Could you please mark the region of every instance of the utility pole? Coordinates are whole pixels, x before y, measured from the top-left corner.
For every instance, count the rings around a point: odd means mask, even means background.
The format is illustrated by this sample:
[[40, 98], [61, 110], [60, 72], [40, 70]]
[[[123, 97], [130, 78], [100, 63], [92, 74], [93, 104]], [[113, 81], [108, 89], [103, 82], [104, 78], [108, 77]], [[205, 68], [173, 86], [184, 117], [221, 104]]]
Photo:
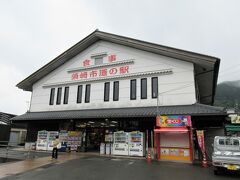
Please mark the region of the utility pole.
[[28, 101], [26, 101], [27, 112], [31, 111], [30, 110], [30, 102]]
[[159, 116], [159, 92], [157, 92], [157, 116]]
[[239, 114], [239, 111], [238, 102], [235, 98], [235, 108], [234, 108], [236, 113]]

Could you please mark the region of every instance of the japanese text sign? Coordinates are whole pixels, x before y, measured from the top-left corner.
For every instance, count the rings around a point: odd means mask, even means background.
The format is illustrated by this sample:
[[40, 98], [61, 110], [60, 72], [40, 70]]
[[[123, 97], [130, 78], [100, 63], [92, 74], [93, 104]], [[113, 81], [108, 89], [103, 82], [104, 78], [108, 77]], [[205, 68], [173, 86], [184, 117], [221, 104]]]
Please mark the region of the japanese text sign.
[[184, 127], [191, 126], [191, 116], [157, 116], [156, 119], [156, 126], [159, 127]]
[[[108, 62], [111, 63], [116, 61], [117, 60], [117, 56], [114, 54], [110, 55], [108, 57]], [[82, 61], [82, 64], [84, 67], [92, 65], [90, 63], [92, 62], [88, 59], [86, 59]]]
[[96, 78], [105, 77], [109, 77], [117, 75], [121, 75], [128, 74], [129, 72], [129, 66], [119, 66], [121, 67], [116, 67], [106, 68], [90, 70], [90, 71], [75, 72], [71, 74], [71, 80], [76, 80], [87, 79]]

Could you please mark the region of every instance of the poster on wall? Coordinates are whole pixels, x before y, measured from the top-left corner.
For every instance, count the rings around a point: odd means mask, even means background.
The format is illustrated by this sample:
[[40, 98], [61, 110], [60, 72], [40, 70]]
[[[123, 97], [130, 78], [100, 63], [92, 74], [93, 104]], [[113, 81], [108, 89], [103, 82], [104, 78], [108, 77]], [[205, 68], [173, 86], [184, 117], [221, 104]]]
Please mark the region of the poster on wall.
[[157, 116], [156, 119], [156, 126], [159, 127], [186, 127], [191, 126], [191, 116]]
[[68, 132], [64, 130], [61, 130], [59, 133], [59, 138], [60, 142], [67, 142], [68, 140]]
[[78, 131], [68, 131], [68, 138], [67, 147], [70, 147], [71, 152], [72, 151], [76, 151], [78, 148], [79, 147], [81, 146], [82, 132]]
[[162, 149], [161, 147], [161, 152], [160, 159], [163, 160], [172, 160], [176, 161], [180, 160], [185, 161], [190, 161], [191, 157], [190, 159], [190, 149], [186, 148], [175, 148], [167, 147], [163, 147]]

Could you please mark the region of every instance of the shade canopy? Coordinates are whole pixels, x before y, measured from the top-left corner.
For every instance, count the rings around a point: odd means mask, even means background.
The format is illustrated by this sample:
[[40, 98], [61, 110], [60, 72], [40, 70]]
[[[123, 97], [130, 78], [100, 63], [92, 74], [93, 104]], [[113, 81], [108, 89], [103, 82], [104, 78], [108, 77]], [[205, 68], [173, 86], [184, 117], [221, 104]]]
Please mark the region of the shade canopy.
[[[39, 120], [57, 120], [78, 119], [101, 118], [120, 118], [143, 117], [155, 117], [158, 115], [156, 106], [151, 107], [131, 107], [125, 108], [95, 109], [76, 110], [62, 111], [58, 111], [36, 112], [28, 112], [22, 115], [12, 118], [12, 121], [16, 121]], [[200, 104], [196, 103], [197, 104], [190, 105], [168, 106], [159, 106], [158, 110], [159, 114], [164, 115], [188, 115], [192, 116], [211, 115], [226, 115], [224, 108]]]

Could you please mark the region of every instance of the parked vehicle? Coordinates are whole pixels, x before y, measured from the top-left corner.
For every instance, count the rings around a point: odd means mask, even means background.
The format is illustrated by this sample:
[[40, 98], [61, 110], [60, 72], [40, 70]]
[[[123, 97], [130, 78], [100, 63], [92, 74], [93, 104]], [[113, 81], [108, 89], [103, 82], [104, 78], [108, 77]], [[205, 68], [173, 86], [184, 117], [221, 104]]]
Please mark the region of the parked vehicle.
[[212, 157], [212, 162], [214, 169], [214, 174], [216, 175], [223, 171], [229, 170], [230, 171], [240, 171], [240, 137], [217, 136], [216, 136], [214, 140], [214, 149]]

